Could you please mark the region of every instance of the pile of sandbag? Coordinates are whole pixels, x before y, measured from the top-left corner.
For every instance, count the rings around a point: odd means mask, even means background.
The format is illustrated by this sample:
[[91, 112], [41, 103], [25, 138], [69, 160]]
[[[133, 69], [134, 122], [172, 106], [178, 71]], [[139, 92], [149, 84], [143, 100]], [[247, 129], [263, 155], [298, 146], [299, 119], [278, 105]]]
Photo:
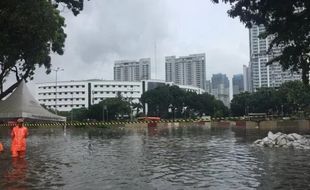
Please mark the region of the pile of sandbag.
[[280, 132], [276, 133], [275, 134], [270, 131], [268, 132], [268, 136], [262, 139], [259, 139], [254, 142], [254, 144], [258, 146], [273, 147], [277, 147], [290, 148], [288, 147], [299, 149], [310, 149], [310, 139], [296, 133], [286, 134]]

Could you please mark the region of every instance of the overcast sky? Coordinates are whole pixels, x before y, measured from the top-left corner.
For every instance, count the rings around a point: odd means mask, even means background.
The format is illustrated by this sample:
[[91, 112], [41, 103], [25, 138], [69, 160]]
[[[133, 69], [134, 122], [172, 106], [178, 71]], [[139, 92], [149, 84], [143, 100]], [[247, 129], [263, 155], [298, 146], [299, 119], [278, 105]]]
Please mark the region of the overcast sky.
[[[164, 61], [164, 57], [172, 55], [180, 56], [197, 53], [206, 53], [206, 78], [210, 79], [213, 73], [225, 73], [231, 78], [233, 74], [242, 73], [242, 65], [247, 65], [249, 60], [248, 30], [238, 20], [228, 17], [227, 12], [230, 6], [223, 4], [214, 4], [209, 0], [93, 0], [85, 2], [85, 8], [77, 17], [73, 16], [68, 10], [62, 13], [66, 19], [66, 32], [68, 36], [66, 40], [65, 54], [62, 56], [52, 55], [52, 63], [54, 67], [60, 67], [65, 70], [58, 73], [58, 80], [105, 79], [113, 80], [113, 65], [115, 60], [145, 58], [150, 57], [152, 60], [152, 78], [165, 79]], [[35, 76], [33, 83], [42, 82], [55, 81], [55, 72], [47, 76], [41, 69]], [[155, 52], [155, 43], [156, 45], [156, 67], [154, 62]]]

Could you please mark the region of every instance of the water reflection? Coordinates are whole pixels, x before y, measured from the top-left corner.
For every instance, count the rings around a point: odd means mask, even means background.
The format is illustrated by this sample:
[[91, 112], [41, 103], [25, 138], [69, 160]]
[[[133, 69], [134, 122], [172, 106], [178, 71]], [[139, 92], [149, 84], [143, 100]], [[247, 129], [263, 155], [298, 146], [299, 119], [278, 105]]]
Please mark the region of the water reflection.
[[4, 176], [4, 182], [7, 184], [3, 187], [6, 188], [7, 188], [11, 190], [20, 190], [27, 189], [26, 178], [27, 171], [28, 167], [27, 162], [25, 159], [13, 158], [11, 164], [11, 169], [7, 171], [5, 175]]
[[[261, 148], [251, 146], [252, 139], [257, 138], [257, 133], [250, 134], [239, 131], [233, 131], [225, 126], [217, 129], [206, 127], [196, 127], [167, 126], [162, 128], [136, 129], [121, 128], [113, 129], [98, 129], [94, 128], [82, 129], [68, 128], [65, 136], [61, 128], [39, 129], [31, 129], [28, 144], [27, 157], [23, 160], [12, 160], [7, 150], [0, 157], [0, 189], [194, 189], [299, 189], [309, 189], [310, 169], [308, 159], [310, 155], [308, 151], [301, 151]], [[7, 149], [10, 139], [4, 135], [7, 131], [3, 128], [0, 132]]]

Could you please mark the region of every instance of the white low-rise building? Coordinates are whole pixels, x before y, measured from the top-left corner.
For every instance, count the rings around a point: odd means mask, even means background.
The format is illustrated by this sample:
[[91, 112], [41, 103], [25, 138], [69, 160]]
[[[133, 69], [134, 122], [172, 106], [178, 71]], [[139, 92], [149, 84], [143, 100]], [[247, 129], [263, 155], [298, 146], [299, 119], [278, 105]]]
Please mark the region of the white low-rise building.
[[[102, 101], [107, 98], [112, 98], [116, 97], [120, 95], [127, 101], [134, 103], [138, 103], [141, 96], [145, 91], [153, 89], [161, 85], [174, 85], [174, 83], [157, 80], [146, 80], [138, 82], [123, 81], [103, 80], [83, 80], [79, 81], [58, 81], [56, 89], [56, 82], [52, 82], [40, 83], [36, 84], [36, 98], [40, 104], [44, 105], [50, 109], [56, 109], [56, 107], [58, 111], [69, 111], [74, 108], [87, 108], [91, 105], [96, 104]], [[177, 85], [182, 89], [200, 94], [205, 92], [204, 90], [197, 87], [182, 85]]]

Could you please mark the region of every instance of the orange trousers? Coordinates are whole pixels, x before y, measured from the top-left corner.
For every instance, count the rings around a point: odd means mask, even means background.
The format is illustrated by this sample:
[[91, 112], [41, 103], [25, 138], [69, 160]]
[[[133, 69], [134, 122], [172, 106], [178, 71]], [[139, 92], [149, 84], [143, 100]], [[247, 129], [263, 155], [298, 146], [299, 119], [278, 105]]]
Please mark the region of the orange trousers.
[[25, 158], [26, 154], [26, 151], [12, 151], [12, 157], [15, 158], [19, 157], [20, 158]]
[[0, 143], [0, 152], [4, 151], [3, 145], [4, 144]]

